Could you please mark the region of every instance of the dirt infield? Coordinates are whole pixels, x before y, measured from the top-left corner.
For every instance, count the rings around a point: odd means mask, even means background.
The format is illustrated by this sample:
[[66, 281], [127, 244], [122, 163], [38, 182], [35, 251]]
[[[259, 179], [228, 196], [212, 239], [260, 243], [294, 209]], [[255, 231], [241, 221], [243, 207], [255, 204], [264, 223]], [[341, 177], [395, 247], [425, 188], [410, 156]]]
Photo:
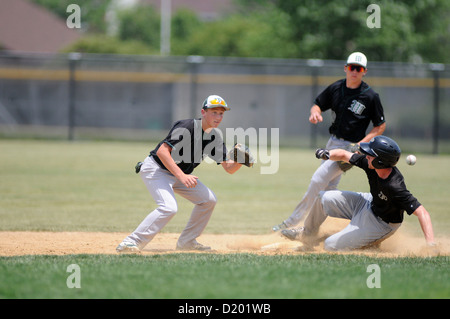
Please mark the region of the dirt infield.
[[[2, 231], [0, 235], [0, 256], [41, 255], [95, 254], [116, 254], [115, 248], [128, 233], [86, 232], [40, 232]], [[286, 240], [277, 233], [271, 233], [263, 235], [227, 234], [205, 234], [197, 239], [201, 243], [212, 247], [214, 253], [293, 254], [304, 254], [305, 252], [298, 249], [302, 243]], [[438, 248], [430, 250], [426, 248], [424, 238], [409, 236], [399, 231], [382, 243], [380, 247], [361, 250], [350, 252], [353, 253], [379, 257], [390, 257], [450, 255], [450, 238], [437, 238]], [[149, 255], [154, 254], [183, 253], [174, 249], [179, 234], [171, 233], [160, 233], [146, 247], [141, 253]], [[323, 231], [324, 236], [335, 232], [336, 225], [332, 225]], [[321, 244], [312, 251], [306, 253], [329, 253], [324, 250]]]

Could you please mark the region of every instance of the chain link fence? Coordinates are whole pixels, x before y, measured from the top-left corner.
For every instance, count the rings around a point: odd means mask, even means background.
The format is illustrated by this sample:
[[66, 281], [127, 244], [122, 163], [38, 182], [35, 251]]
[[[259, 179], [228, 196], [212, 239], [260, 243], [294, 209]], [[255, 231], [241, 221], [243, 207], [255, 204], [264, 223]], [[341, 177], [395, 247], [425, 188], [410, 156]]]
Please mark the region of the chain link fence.
[[[343, 61], [314, 60], [254, 59], [244, 58], [127, 56], [82, 54], [10, 54], [3, 52], [0, 56], [0, 138], [57, 138], [73, 140], [82, 139], [158, 140], [165, 135], [173, 122], [183, 118], [200, 117], [201, 102], [210, 94], [218, 94], [226, 100], [232, 110], [227, 112], [221, 125], [224, 132], [226, 128], [278, 128], [280, 137], [279, 145], [305, 148], [323, 146], [328, 138], [328, 128], [331, 123], [330, 111], [324, 112], [324, 122], [314, 126], [308, 122], [309, 111], [315, 97], [332, 82], [345, 77]], [[414, 152], [433, 153], [450, 153], [450, 65], [391, 63], [372, 62], [369, 58], [368, 72], [364, 80], [379, 94], [385, 110], [387, 128], [385, 133], [398, 141], [402, 147]]]

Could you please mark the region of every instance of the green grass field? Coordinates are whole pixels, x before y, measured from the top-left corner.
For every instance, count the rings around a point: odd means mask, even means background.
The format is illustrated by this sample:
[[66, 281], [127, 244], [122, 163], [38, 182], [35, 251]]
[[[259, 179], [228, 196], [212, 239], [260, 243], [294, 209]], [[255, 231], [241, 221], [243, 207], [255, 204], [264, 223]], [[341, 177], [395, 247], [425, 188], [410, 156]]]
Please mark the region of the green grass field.
[[[0, 298], [194, 298], [257, 298], [280, 299], [315, 298], [450, 298], [449, 261], [448, 256], [413, 258], [379, 258], [356, 255], [310, 254], [263, 256], [244, 253], [227, 255], [186, 253], [149, 256], [88, 255], [0, 257]], [[130, 232], [155, 206], [140, 178], [133, 171], [135, 163], [145, 157], [155, 144], [123, 142], [81, 142], [18, 140], [0, 140], [0, 231], [73, 231]], [[216, 193], [219, 200], [212, 218], [205, 232], [231, 234], [264, 234], [270, 232], [270, 227], [286, 218], [301, 199], [318, 164], [311, 150], [281, 149], [279, 156], [279, 169], [276, 174], [262, 175], [258, 165], [251, 169], [244, 167], [234, 175], [229, 175], [218, 165], [203, 163], [194, 173]], [[431, 213], [436, 238], [448, 236], [450, 227], [448, 185], [450, 156], [417, 155], [418, 161], [415, 166], [407, 166], [402, 158], [399, 164], [409, 189]], [[356, 168], [349, 171], [340, 183], [340, 190], [369, 191], [363, 171]], [[180, 199], [178, 213], [162, 232], [179, 233], [184, 228], [192, 205]], [[72, 263], [81, 267], [81, 288], [68, 289], [65, 281], [70, 274], [66, 269]], [[366, 268], [371, 264], [378, 264], [381, 270], [381, 288], [368, 288], [366, 282], [369, 275]], [[421, 235], [420, 227], [415, 216], [406, 216], [403, 227], [413, 234]]]
[[[171, 254], [158, 256], [108, 255], [31, 256], [0, 258], [1, 298], [99, 298], [216, 299], [287, 299], [310, 298], [450, 298], [448, 261], [447, 257], [425, 258], [406, 258], [390, 259], [345, 255], [312, 255], [296, 256], [292, 255], [260, 256], [252, 254]], [[68, 288], [66, 282], [69, 275], [66, 268], [73, 263], [79, 265], [81, 277], [80, 284], [81, 288]], [[368, 288], [367, 281], [370, 274], [367, 269], [370, 264], [379, 264], [381, 273], [380, 288]]]

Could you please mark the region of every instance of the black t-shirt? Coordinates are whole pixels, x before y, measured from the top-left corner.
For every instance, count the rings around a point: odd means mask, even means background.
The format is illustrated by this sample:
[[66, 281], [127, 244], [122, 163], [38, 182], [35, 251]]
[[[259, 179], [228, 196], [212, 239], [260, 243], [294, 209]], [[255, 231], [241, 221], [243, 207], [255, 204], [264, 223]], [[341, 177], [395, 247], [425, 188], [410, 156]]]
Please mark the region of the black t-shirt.
[[371, 206], [373, 213], [382, 219], [386, 222], [397, 223], [401, 223], [403, 220], [403, 214], [405, 210], [410, 216], [421, 204], [409, 191], [406, 187], [403, 176], [395, 166], [390, 175], [385, 179], [380, 178], [377, 174], [375, 170], [368, 167], [368, 161], [365, 155], [355, 154], [350, 158], [350, 163], [361, 168], [365, 171], [369, 181], [370, 189], [373, 199]]
[[333, 112], [333, 122], [329, 129], [330, 134], [336, 135], [338, 137], [354, 143], [358, 142], [365, 137], [368, 126], [371, 121], [374, 127], [379, 126], [385, 122], [384, 111], [378, 94], [363, 81], [358, 89], [351, 89], [347, 88], [345, 78], [335, 82], [329, 86], [315, 99], [314, 103], [319, 106], [322, 112], [331, 109]]
[[155, 149], [149, 153], [163, 169], [167, 169], [156, 154], [161, 145], [165, 143], [172, 148], [171, 154], [174, 161], [185, 174], [190, 174], [203, 160], [207, 155], [219, 164], [227, 159], [227, 150], [220, 130], [216, 129], [212, 129], [209, 133], [203, 132], [201, 119], [188, 119], [175, 122], [165, 139], [160, 142]]

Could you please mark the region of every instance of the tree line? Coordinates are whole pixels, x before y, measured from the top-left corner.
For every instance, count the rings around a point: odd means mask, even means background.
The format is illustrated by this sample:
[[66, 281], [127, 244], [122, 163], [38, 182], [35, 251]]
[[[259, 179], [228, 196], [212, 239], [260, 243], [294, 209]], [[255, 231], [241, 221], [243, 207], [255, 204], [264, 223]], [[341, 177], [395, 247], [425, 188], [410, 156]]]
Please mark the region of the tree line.
[[[172, 12], [171, 27], [171, 55], [190, 55], [242, 57], [343, 59], [350, 52], [356, 50], [366, 52], [372, 61], [413, 62], [431, 62], [448, 63], [450, 59], [450, 0], [314, 0], [234, 0], [235, 11], [212, 21], [201, 20], [194, 12], [188, 9], [182, 9]], [[66, 9], [69, 4], [76, 3], [80, 6], [83, 38], [63, 50], [94, 53], [151, 54], [160, 54], [160, 12], [150, 5], [143, 5], [118, 11], [116, 19], [117, 27], [113, 34], [108, 30], [109, 26], [106, 17], [113, 0], [32, 0], [46, 7], [65, 19], [67, 15]]]

